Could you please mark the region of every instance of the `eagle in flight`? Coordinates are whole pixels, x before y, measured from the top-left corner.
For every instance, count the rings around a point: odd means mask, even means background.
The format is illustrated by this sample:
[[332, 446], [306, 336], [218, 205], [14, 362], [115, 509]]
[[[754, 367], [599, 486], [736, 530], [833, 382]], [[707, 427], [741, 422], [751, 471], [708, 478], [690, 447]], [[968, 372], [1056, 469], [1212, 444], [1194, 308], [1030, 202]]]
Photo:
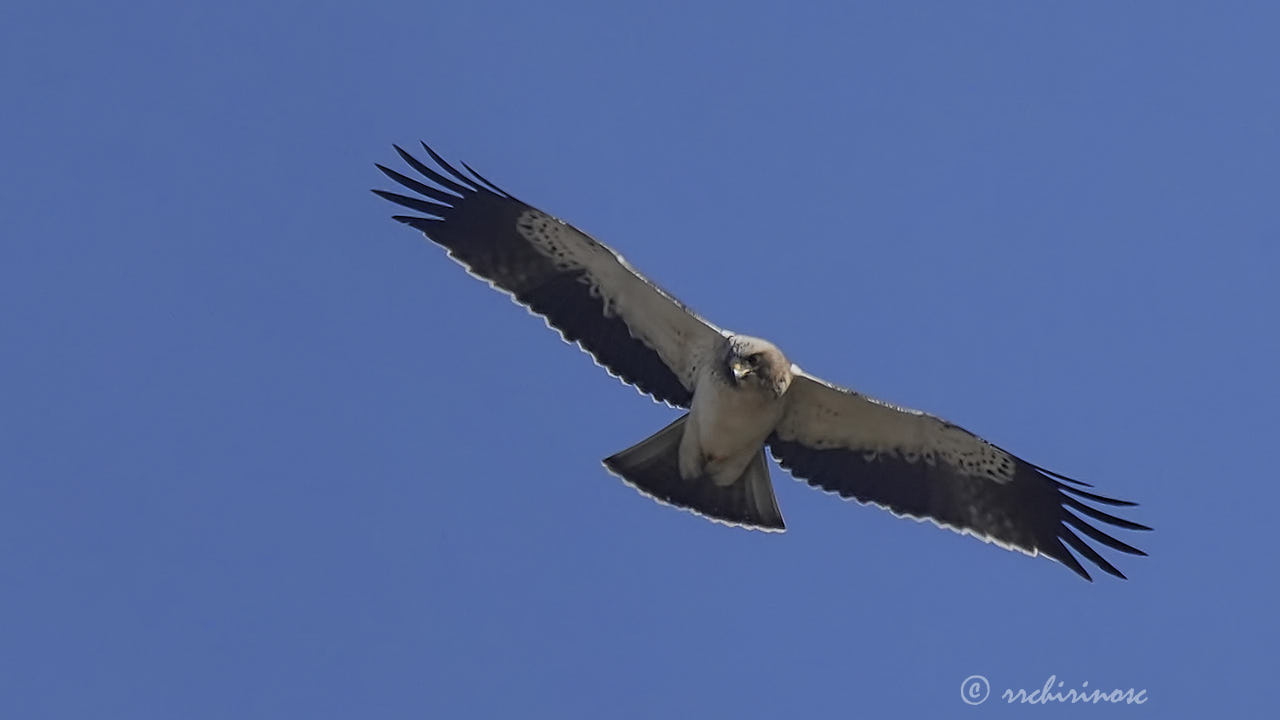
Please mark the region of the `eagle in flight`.
[[805, 373], [770, 342], [717, 328], [635, 270], [619, 254], [580, 230], [513, 197], [462, 163], [467, 173], [457, 170], [424, 143], [434, 168], [395, 145], [402, 160], [430, 184], [377, 164], [385, 175], [417, 196], [379, 190], [375, 194], [417, 213], [393, 218], [419, 230], [475, 275], [542, 317], [569, 342], [577, 344], [613, 375], [656, 399], [689, 412], [647, 439], [604, 460], [609, 471], [651, 498], [725, 524], [768, 531], [784, 531], [765, 455], [765, 446], [782, 467], [818, 488], [1032, 555], [1047, 555], [1090, 581], [1090, 575], [1068, 548], [1112, 575], [1126, 577], [1082, 537], [1126, 554], [1146, 554], [1099, 529], [1089, 520], [1129, 530], [1151, 529], [1093, 507], [1135, 505], [1081, 489], [1090, 486], [1028, 462], [939, 417], [879, 401]]

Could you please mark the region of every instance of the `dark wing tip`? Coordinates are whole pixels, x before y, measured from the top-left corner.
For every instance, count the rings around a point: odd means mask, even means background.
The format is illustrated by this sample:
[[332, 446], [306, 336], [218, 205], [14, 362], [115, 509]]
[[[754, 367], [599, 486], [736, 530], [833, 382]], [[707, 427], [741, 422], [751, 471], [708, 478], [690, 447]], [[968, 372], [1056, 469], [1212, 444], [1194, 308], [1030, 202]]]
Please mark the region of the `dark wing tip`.
[[[1028, 463], [1055, 489], [1059, 508], [1058, 529], [1051, 545], [1043, 549], [1045, 553], [1063, 563], [1079, 574], [1078, 562], [1067, 562], [1065, 558], [1071, 554], [1062, 541], [1082, 557], [1114, 577], [1127, 580], [1126, 575], [1105, 558], [1077, 532], [1099, 545], [1132, 555], [1147, 556], [1146, 552], [1120, 540], [1088, 522], [1085, 518], [1126, 530], [1151, 531], [1148, 526], [1118, 517], [1086, 504], [1082, 500], [1118, 507], [1136, 507], [1138, 503], [1117, 499], [1084, 490], [1074, 485], [1086, 485], [1081, 482]], [[1070, 486], [1061, 481], [1075, 483]]]
[[1072, 493], [1074, 495], [1107, 505], [1121, 507], [1136, 507], [1138, 503], [1131, 501], [1117, 499], [1090, 492], [1054, 480], [1055, 483], [1061, 490]]
[[443, 218], [451, 208], [445, 205], [426, 201], [387, 191], [374, 189], [373, 192], [380, 197], [396, 204], [430, 215]]
[[[452, 174], [464, 181], [460, 183], [438, 172], [406, 151], [398, 145], [393, 144], [393, 148], [404, 161], [420, 174], [458, 196], [464, 197], [478, 190], [473, 181], [459, 175], [453, 170]], [[448, 168], [447, 164], [436, 154], [428, 148], [428, 152], [439, 162], [441, 168]]]
[[1059, 538], [1055, 537], [1050, 543], [1041, 549], [1041, 552], [1047, 556], [1059, 562], [1087, 581], [1093, 582], [1093, 579], [1088, 572], [1078, 560], [1068, 551]]
[[501, 196], [505, 198], [511, 197], [510, 195], [490, 181], [465, 162], [461, 162], [462, 166], [489, 189]]
[[1058, 536], [1066, 541], [1069, 545], [1087, 559], [1109, 574], [1122, 579], [1128, 579], [1118, 569], [1092, 547], [1086, 543], [1070, 530], [1064, 527]]
[[[1093, 487], [1090, 483], [1075, 479], [1029, 462], [1027, 464], [1035, 470], [1052, 478], [1085, 487]], [[1012, 454], [1002, 448], [998, 448], [1012, 456]]]
[[451, 174], [458, 180], [465, 184], [473, 184], [474, 181], [448, 163], [444, 158], [437, 153], [424, 142], [419, 141], [423, 148], [437, 165]]
[[1061, 495], [1061, 505], [1078, 511], [1096, 520], [1129, 530], [1149, 531], [1153, 528], [1112, 515], [1087, 505], [1074, 498], [1067, 495]]
[[1147, 556], [1145, 552], [1122, 541], [1092, 526], [1068, 510], [1063, 508], [1063, 522], [1082, 532], [1095, 541], [1119, 551], [1134, 555]]

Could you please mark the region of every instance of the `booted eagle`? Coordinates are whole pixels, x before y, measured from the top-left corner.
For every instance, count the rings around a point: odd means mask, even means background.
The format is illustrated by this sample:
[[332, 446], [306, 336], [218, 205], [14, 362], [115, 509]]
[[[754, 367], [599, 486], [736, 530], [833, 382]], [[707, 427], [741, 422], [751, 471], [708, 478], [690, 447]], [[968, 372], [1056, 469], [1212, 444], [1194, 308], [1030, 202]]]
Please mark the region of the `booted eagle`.
[[604, 460], [605, 467], [644, 495], [721, 523], [767, 531], [785, 529], [771, 483], [765, 446], [782, 467], [820, 489], [1032, 555], [1048, 555], [1088, 580], [1091, 576], [1067, 547], [1106, 572], [1124, 579], [1124, 575], [1083, 538], [1135, 556], [1146, 553], [1100, 530], [1091, 521], [1128, 530], [1151, 529], [1087, 505], [1135, 505], [1084, 490], [1089, 485], [1034, 465], [936, 416], [882, 402], [807, 374], [768, 341], [719, 329], [637, 272], [615, 251], [576, 228], [509, 195], [464, 164], [460, 172], [423, 143], [433, 167], [396, 146], [397, 153], [423, 180], [377, 165], [385, 175], [415, 195], [376, 190], [375, 194], [418, 213], [393, 218], [419, 230], [475, 275], [544, 318], [569, 342], [577, 344], [613, 375], [656, 399], [689, 412], [647, 439]]

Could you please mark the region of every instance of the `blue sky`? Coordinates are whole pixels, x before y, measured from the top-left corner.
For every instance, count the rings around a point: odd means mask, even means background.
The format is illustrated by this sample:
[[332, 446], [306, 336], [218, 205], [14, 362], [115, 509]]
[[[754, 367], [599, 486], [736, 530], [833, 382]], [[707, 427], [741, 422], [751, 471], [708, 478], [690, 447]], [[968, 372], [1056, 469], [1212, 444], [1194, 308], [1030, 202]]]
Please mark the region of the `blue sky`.
[[[647, 4], [623, 11], [600, 3], [137, 3], [125, 5], [8, 3], [0, 12], [0, 144], [0, 569], [0, 713], [7, 717], [834, 717], [1025, 713], [993, 699], [971, 710], [958, 697], [966, 676], [984, 674], [995, 692], [1045, 683], [1147, 689], [1141, 708], [1036, 707], [1043, 717], [1235, 715], [1270, 703], [1277, 640], [1274, 524], [1280, 234], [1280, 13], [1265, 3]], [[651, 503], [606, 474], [598, 460], [652, 433], [675, 416], [622, 385], [389, 216], [393, 208], [367, 191], [388, 184], [372, 166], [418, 138], [618, 248], [636, 265], [719, 325], [771, 338], [807, 370], [867, 393], [945, 416], [1032, 460], [1142, 503], [1130, 516], [1157, 529], [1135, 538], [1152, 557], [1116, 559], [1131, 580], [1084, 583], [1066, 569], [824, 495], [773, 469], [789, 532], [779, 537], [731, 530]]]

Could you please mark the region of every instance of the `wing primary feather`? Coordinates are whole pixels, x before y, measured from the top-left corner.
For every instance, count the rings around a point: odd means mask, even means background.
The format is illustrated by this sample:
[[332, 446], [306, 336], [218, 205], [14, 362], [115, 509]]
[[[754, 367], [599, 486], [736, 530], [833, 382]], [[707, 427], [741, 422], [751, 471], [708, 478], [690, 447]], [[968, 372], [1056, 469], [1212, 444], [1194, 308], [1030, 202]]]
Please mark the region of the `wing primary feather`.
[[1051, 537], [1044, 547], [1039, 548], [1042, 553], [1060, 562], [1067, 567], [1089, 582], [1093, 581], [1091, 576], [1073, 555], [1071, 554], [1057, 537]]
[[375, 189], [372, 192], [385, 199], [405, 207], [439, 217], [443, 218], [445, 213], [452, 208], [447, 206], [429, 202], [395, 193]]
[[1104, 496], [1089, 492], [1055, 481], [1058, 488], [1062, 491], [1100, 503], [1113, 506], [1124, 507], [1136, 507], [1138, 503], [1130, 501], [1121, 500]]
[[1092, 484], [1069, 477], [1040, 466], [1031, 463], [1027, 463], [1032, 467], [1038, 471], [1054, 478], [1086, 487], [1093, 487]]
[[461, 162], [462, 166], [489, 189], [501, 196], [505, 198], [513, 198], [508, 193], [497, 186], [475, 170], [465, 162]]
[[1148, 531], [1152, 528], [1117, 517], [1091, 507], [1069, 496], [1063, 495], [1062, 503], [1092, 518], [1127, 529]]
[[416, 216], [394, 215], [392, 219], [415, 228], [423, 232], [430, 230], [433, 225], [437, 225], [445, 222], [444, 220], [433, 218], [425, 218]]
[[1125, 575], [1116, 568], [1093, 548], [1078, 537], [1069, 529], [1063, 527], [1060, 537], [1066, 541], [1073, 548], [1087, 559], [1095, 564], [1106, 572], [1121, 579], [1127, 579]]
[[442, 175], [407, 152], [397, 145], [392, 145], [402, 159], [425, 177], [445, 188], [462, 196], [475, 192], [476, 188], [463, 185]]
[[424, 149], [438, 165], [463, 183], [474, 184], [472, 180], [445, 161], [442, 157], [433, 150], [425, 143], [425, 142], [419, 141]]
[[1146, 552], [1125, 543], [1095, 528], [1067, 510], [1063, 510], [1065, 523], [1069, 524], [1095, 541], [1119, 551], [1134, 555], [1147, 556]]
[[443, 203], [453, 203], [463, 199], [403, 175], [380, 164], [375, 163], [375, 166], [387, 176], [399, 184], [423, 195]]

